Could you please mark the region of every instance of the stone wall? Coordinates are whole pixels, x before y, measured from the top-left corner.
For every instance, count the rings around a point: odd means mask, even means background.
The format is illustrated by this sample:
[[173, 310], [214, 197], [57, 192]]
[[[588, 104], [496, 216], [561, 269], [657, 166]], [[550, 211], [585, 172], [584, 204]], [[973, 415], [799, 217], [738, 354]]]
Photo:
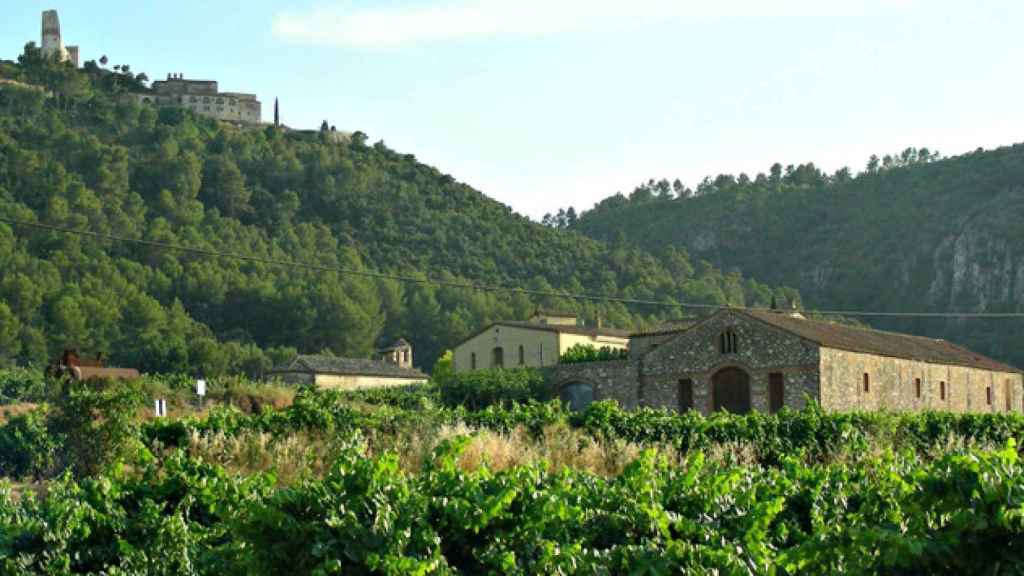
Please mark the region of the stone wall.
[[[687, 378], [693, 381], [694, 408], [706, 414], [713, 410], [712, 382], [715, 374], [726, 368], [738, 368], [747, 373], [750, 379], [751, 408], [756, 411], [769, 411], [769, 378], [772, 373], [782, 373], [784, 385], [784, 405], [796, 409], [804, 407], [806, 397], [818, 400], [818, 370], [819, 362], [817, 346], [791, 334], [753, 319], [728, 312], [722, 312], [660, 344], [642, 358], [639, 404], [646, 406], [680, 408], [680, 381]], [[735, 334], [737, 347], [734, 353], [721, 353], [719, 337], [727, 330]]]
[[[1007, 412], [1007, 404], [1012, 412], [1024, 412], [1024, 389], [1021, 375], [957, 366], [931, 364], [918, 361], [838, 350], [822, 347], [821, 355], [822, 407], [831, 410], [876, 410], [883, 409], [899, 411], [922, 410], [939, 410], [957, 412]], [[868, 376], [868, 390], [864, 389], [864, 374]], [[920, 396], [918, 396], [917, 380], [920, 380]]]
[[606, 361], [604, 362], [588, 362], [572, 364], [561, 364], [547, 368], [547, 377], [553, 388], [554, 394], [558, 395], [563, 387], [575, 383], [589, 384], [593, 389], [595, 401], [611, 399], [616, 400], [621, 407], [632, 410], [638, 406], [637, 383], [639, 379], [637, 363], [626, 361]]
[[629, 349], [631, 358], [638, 359], [665, 342], [670, 340], [677, 336], [681, 332], [664, 332], [662, 333], [641, 334], [632, 336], [629, 342]]

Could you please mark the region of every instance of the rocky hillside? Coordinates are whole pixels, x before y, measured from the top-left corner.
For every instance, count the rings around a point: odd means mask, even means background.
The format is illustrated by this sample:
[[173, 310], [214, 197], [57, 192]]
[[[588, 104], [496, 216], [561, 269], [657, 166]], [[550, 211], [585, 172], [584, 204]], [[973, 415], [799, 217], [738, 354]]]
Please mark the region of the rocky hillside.
[[[1012, 312], [1024, 311], [1024, 191], [1024, 144], [941, 159], [927, 151], [909, 150], [896, 157], [873, 158], [866, 169], [854, 177], [847, 169], [828, 176], [810, 164], [784, 169], [776, 164], [769, 173], [753, 177], [725, 175], [703, 181], [694, 192], [679, 184], [652, 182], [639, 187], [629, 196], [610, 197], [566, 226], [600, 240], [618, 239], [655, 252], [669, 246], [686, 250], [693, 259], [707, 259], [720, 268], [737, 268], [765, 282], [794, 284], [810, 307], [853, 310]], [[868, 319], [875, 326], [952, 339], [1002, 359], [1024, 366], [1024, 320], [976, 320]]]

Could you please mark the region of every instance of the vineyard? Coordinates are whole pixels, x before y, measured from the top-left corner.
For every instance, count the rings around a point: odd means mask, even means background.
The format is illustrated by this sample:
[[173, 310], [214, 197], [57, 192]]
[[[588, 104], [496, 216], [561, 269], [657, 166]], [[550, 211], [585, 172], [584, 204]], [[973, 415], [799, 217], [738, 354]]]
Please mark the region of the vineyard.
[[[228, 403], [163, 419], [150, 419], [141, 410], [155, 384], [81, 385], [31, 382], [22, 388], [39, 398], [37, 410], [10, 416], [0, 429], [0, 472], [9, 477], [0, 490], [0, 574], [656, 574], [685, 572], [735, 574], [1020, 574], [1024, 565], [1024, 472], [1018, 438], [1024, 438], [1024, 418], [1010, 414], [826, 414], [814, 407], [775, 415], [703, 416], [655, 410], [627, 412], [602, 401], [577, 414], [541, 396], [533, 374], [510, 371], [476, 394], [463, 381], [406, 389], [347, 393], [299, 390], [287, 407], [239, 408]], [[181, 386], [168, 378], [163, 389]]]

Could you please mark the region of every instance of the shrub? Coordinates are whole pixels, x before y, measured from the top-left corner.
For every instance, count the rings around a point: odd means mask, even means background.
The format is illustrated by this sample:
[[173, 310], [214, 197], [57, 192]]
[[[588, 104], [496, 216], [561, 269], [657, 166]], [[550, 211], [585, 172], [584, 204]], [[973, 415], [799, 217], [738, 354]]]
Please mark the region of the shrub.
[[11, 369], [0, 370], [0, 405], [21, 402], [31, 402], [40, 400], [45, 396], [46, 382], [42, 372], [31, 368], [15, 368]]
[[561, 363], [566, 364], [607, 361], [623, 360], [628, 358], [628, 350], [624, 349], [614, 349], [607, 346], [597, 349], [593, 345], [578, 343], [569, 348], [560, 358]]
[[526, 402], [530, 400], [544, 401], [550, 398], [551, 394], [545, 378], [538, 370], [527, 368], [510, 370], [499, 369], [485, 370], [456, 374], [446, 382], [439, 384], [441, 401], [448, 406], [462, 406], [471, 410], [479, 410], [495, 404], [507, 405]]
[[141, 447], [138, 422], [136, 416], [143, 403], [142, 387], [139, 381], [119, 381], [94, 379], [84, 382], [63, 380], [59, 391], [55, 395], [52, 412], [48, 421], [48, 428], [61, 441], [60, 460], [63, 467], [69, 468], [80, 474], [93, 475], [106, 466], [124, 460]]
[[0, 476], [20, 478], [30, 475], [40, 479], [53, 469], [57, 444], [46, 428], [46, 408], [41, 408], [15, 416], [0, 428]]

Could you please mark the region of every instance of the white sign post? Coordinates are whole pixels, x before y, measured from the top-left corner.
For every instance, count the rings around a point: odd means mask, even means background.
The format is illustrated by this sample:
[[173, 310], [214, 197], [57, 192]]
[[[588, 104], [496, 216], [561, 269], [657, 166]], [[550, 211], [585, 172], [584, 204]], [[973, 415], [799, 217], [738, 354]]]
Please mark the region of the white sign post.
[[197, 379], [196, 384], [196, 392], [198, 399], [198, 404], [201, 410], [203, 406], [204, 400], [206, 393], [206, 384], [207, 384], [205, 379]]

